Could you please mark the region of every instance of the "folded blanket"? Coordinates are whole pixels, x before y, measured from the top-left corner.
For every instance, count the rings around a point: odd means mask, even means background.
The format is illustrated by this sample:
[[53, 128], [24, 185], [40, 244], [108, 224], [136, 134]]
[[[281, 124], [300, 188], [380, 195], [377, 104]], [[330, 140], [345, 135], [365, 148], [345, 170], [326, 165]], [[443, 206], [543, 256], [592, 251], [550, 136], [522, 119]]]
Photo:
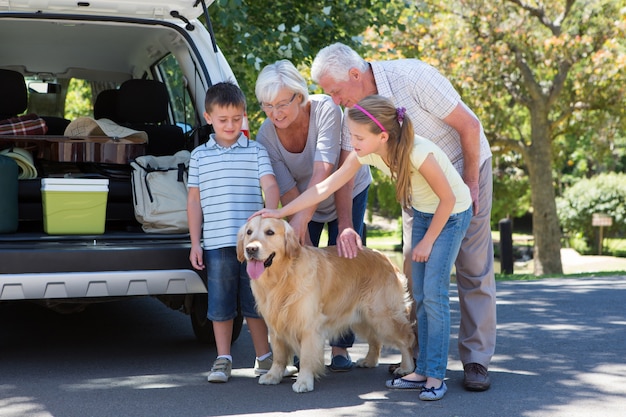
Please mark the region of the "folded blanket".
[[7, 149], [0, 151], [0, 155], [3, 155], [11, 158], [15, 160], [18, 165], [19, 172], [18, 179], [32, 179], [37, 178], [38, 173], [36, 168], [34, 162], [33, 158], [30, 152], [22, 148], [12, 147]]
[[44, 120], [35, 114], [30, 114], [7, 119], [0, 120], [0, 135], [46, 135], [48, 128]]

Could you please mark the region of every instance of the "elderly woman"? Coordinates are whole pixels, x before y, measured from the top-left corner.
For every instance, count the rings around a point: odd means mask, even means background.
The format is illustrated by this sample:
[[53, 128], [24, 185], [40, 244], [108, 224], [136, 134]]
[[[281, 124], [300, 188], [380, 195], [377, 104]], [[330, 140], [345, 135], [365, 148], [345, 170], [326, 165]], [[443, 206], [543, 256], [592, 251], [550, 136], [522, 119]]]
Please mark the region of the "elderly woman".
[[[267, 149], [280, 190], [281, 204], [286, 205], [308, 188], [321, 182], [337, 169], [343, 159], [350, 152], [349, 143], [344, 150], [341, 143], [342, 119], [342, 109], [335, 104], [330, 96], [318, 94], [309, 96], [307, 82], [290, 61], [280, 60], [263, 68], [257, 79], [255, 90], [256, 96], [267, 116], [255, 138]], [[315, 206], [297, 213], [289, 221], [303, 243], [318, 246], [324, 225], [328, 225], [328, 245], [335, 245], [339, 234], [354, 229], [358, 234], [363, 234], [363, 223], [371, 177], [368, 167], [364, 165], [352, 181], [334, 195]], [[347, 350], [354, 343], [354, 335], [350, 333], [339, 340], [331, 341], [332, 359], [329, 367], [330, 371], [348, 371], [353, 365]]]

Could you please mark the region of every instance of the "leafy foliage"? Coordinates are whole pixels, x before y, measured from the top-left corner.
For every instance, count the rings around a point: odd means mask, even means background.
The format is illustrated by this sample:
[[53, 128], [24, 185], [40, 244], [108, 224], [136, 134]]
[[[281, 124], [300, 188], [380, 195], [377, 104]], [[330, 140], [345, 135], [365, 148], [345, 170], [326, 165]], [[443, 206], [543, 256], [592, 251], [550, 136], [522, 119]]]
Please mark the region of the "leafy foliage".
[[371, 169], [373, 180], [368, 193], [368, 206], [370, 215], [374, 212], [384, 217], [391, 218], [397, 218], [401, 216], [401, 209], [400, 205], [396, 199], [396, 193], [395, 186], [392, 182], [389, 177], [384, 174], [377, 169], [373, 167]]
[[[537, 2], [528, 0], [506, 0], [498, 2], [479, 0], [416, 0], [402, 17], [407, 32], [396, 31], [384, 41], [376, 40], [384, 34], [380, 30], [372, 38], [379, 47], [401, 54], [406, 50], [439, 68], [456, 86], [465, 101], [479, 115], [493, 149], [501, 187], [496, 184], [496, 192], [505, 192], [497, 198], [515, 202], [527, 194], [516, 196], [506, 190], [524, 191], [524, 187], [511, 181], [527, 174], [531, 193], [534, 230], [539, 257], [535, 264], [537, 273], [561, 272], [559, 223], [554, 202], [558, 192], [565, 188], [559, 181], [571, 181], [570, 173], [589, 175], [622, 166], [624, 135], [626, 87], [626, 45], [624, 41], [626, 29], [626, 1], [606, 0]], [[415, 20], [417, 15], [426, 22], [420, 25], [406, 24]]]
[[495, 158], [493, 174], [493, 195], [491, 219], [492, 230], [497, 229], [499, 220], [507, 218], [518, 218], [529, 212], [531, 205], [530, 187], [528, 177], [523, 169], [519, 168], [521, 162], [518, 156], [514, 162], [510, 160], [511, 155], [505, 154]]
[[65, 112], [64, 117], [69, 120], [73, 120], [80, 116], [88, 114], [92, 115], [93, 113], [92, 92], [89, 83], [84, 80], [76, 79], [72, 79], [67, 90], [68, 92], [65, 103]]
[[262, 121], [263, 116], [258, 106], [252, 105], [256, 100], [254, 89], [258, 73], [263, 67], [280, 59], [288, 59], [297, 66], [301, 66], [303, 74], [308, 74], [308, 66], [319, 49], [334, 42], [343, 42], [359, 49], [363, 48], [359, 41], [359, 37], [369, 25], [377, 26], [388, 21], [396, 21], [405, 2], [396, 0], [382, 2], [373, 0], [321, 0], [299, 1], [277, 0], [270, 3], [251, 0], [217, 0], [209, 9], [218, 44], [226, 55], [238, 81], [248, 100], [251, 132], [255, 132]]

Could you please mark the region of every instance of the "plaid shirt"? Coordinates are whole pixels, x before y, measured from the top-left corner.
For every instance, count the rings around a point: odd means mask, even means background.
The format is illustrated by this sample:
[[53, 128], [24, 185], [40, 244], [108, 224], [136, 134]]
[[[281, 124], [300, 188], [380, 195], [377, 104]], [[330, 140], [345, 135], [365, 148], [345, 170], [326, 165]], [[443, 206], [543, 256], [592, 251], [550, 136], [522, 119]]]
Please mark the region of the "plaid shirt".
[[[433, 67], [417, 59], [401, 59], [377, 62], [370, 62], [379, 95], [389, 98], [398, 107], [403, 107], [407, 109], [407, 114], [413, 123], [415, 133], [436, 143], [447, 155], [459, 173], [463, 173], [463, 154], [458, 132], [443, 121], [455, 108], [462, 101], [459, 95], [450, 82]], [[480, 166], [492, 155], [487, 139], [481, 125], [480, 150]], [[349, 134], [342, 142], [343, 149], [349, 149]]]
[[45, 135], [48, 129], [45, 121], [34, 114], [30, 114], [3, 120], [0, 120], [0, 135]]

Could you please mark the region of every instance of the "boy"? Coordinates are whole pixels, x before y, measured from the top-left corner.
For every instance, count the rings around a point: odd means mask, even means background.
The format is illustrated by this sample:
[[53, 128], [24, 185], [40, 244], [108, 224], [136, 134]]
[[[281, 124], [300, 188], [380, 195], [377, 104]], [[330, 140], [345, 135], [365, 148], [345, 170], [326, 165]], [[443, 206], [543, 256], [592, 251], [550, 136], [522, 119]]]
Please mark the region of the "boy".
[[245, 266], [237, 260], [236, 247], [238, 229], [245, 223], [250, 215], [264, 206], [262, 191], [268, 208], [278, 208], [279, 191], [266, 150], [259, 144], [248, 139], [241, 131], [246, 109], [246, 101], [243, 92], [232, 82], [222, 82], [208, 88], [205, 100], [205, 119], [214, 129], [207, 142], [193, 150], [189, 167], [187, 211], [191, 243], [190, 260], [193, 267], [198, 270], [207, 269], [208, 308], [207, 317], [212, 321], [218, 355], [208, 376], [208, 382], [227, 382], [231, 374], [232, 360], [230, 349], [232, 338], [233, 320], [237, 315], [238, 300], [250, 331], [256, 355], [255, 374], [259, 375], [267, 372], [271, 366], [272, 356], [268, 340], [268, 329], [263, 319], [258, 315]]

